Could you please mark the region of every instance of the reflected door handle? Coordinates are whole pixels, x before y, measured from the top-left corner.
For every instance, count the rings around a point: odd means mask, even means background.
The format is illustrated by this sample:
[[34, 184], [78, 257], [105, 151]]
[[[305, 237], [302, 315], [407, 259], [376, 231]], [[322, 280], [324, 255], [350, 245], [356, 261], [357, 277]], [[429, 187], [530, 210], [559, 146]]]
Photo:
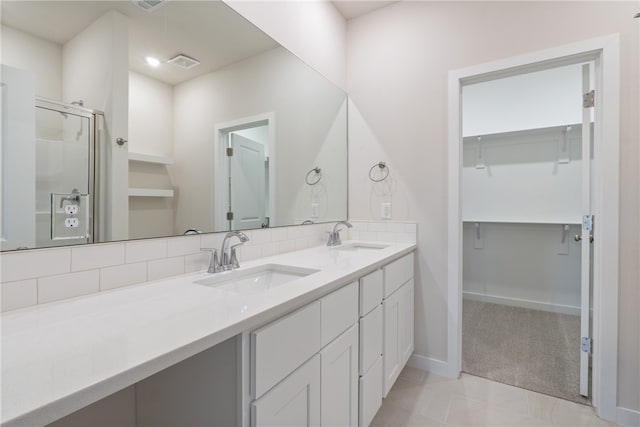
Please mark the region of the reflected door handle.
[[[576, 235], [575, 234], [574, 239], [576, 242], [582, 241], [582, 236], [580, 235]], [[590, 243], [593, 243], [594, 239], [592, 233], [590, 236]]]

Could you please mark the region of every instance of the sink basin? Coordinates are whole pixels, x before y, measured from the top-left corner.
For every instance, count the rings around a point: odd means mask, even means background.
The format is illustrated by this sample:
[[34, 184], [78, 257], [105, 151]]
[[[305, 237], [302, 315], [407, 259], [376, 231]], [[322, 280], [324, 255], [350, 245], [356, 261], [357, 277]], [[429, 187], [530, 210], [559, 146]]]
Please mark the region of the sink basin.
[[318, 270], [277, 264], [267, 264], [250, 268], [214, 274], [210, 277], [196, 281], [194, 283], [206, 286], [214, 287], [218, 289], [241, 294], [257, 294], [282, 285], [299, 278], [304, 277], [319, 271]]
[[341, 246], [336, 247], [335, 249], [345, 251], [372, 251], [384, 249], [391, 245], [385, 244], [372, 243], [356, 242], [353, 243], [348, 243]]

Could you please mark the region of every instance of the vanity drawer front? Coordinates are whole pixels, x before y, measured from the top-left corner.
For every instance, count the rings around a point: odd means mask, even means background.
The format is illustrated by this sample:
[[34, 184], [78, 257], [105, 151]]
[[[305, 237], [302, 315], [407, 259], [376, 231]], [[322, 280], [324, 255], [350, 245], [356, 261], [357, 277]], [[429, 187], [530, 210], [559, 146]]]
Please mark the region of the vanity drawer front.
[[382, 357], [380, 356], [368, 372], [360, 378], [359, 391], [359, 427], [365, 427], [369, 426], [382, 404]]
[[383, 312], [382, 305], [378, 303], [378, 306], [364, 317], [360, 319], [360, 350], [359, 371], [360, 375], [364, 375], [381, 355], [383, 350]]
[[360, 296], [359, 313], [361, 317], [363, 317], [381, 303], [383, 295], [383, 280], [384, 282], [383, 270], [380, 269], [365, 276], [360, 279]]
[[388, 297], [410, 279], [414, 277], [414, 255], [413, 252], [383, 267], [384, 275], [384, 298]]
[[320, 350], [321, 346], [320, 331], [320, 301], [316, 301], [251, 333], [252, 372], [251, 370], [252, 390], [256, 399], [262, 395], [281, 380]]
[[320, 300], [321, 308], [321, 347], [323, 347], [349, 328], [358, 321], [358, 283], [354, 282], [324, 297]]

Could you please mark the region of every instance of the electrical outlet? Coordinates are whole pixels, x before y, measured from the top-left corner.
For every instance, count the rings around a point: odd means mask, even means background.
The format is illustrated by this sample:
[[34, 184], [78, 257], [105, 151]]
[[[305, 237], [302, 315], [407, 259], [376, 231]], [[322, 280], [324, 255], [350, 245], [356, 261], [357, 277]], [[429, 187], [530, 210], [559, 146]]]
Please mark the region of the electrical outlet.
[[319, 204], [315, 202], [314, 202], [312, 203], [311, 204], [311, 212], [310, 214], [311, 218], [318, 218], [319, 214], [318, 215], [319, 209]]
[[66, 218], [65, 221], [65, 227], [70, 228], [75, 228], [79, 226], [80, 222], [78, 218]]
[[74, 204], [69, 204], [64, 207], [64, 209], [65, 213], [69, 215], [74, 215], [78, 213], [79, 209], [78, 205]]
[[382, 202], [381, 207], [381, 218], [384, 219], [391, 219], [392, 215], [392, 206], [391, 202]]

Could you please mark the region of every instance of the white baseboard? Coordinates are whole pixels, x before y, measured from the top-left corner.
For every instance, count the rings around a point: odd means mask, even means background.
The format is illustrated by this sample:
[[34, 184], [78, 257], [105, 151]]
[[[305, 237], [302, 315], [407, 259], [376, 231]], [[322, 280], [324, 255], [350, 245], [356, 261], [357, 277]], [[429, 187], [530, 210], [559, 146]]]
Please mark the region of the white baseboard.
[[640, 426], [640, 411], [625, 408], [621, 407], [617, 407], [616, 422], [621, 425], [629, 427], [636, 427]]
[[407, 363], [408, 366], [430, 372], [442, 376], [450, 378], [458, 378], [459, 373], [451, 368], [447, 362], [413, 353]]
[[514, 298], [491, 295], [469, 292], [463, 292], [463, 298], [469, 300], [485, 302], [524, 308], [565, 314], [576, 315], [580, 315], [580, 307], [561, 305], [523, 299]]

